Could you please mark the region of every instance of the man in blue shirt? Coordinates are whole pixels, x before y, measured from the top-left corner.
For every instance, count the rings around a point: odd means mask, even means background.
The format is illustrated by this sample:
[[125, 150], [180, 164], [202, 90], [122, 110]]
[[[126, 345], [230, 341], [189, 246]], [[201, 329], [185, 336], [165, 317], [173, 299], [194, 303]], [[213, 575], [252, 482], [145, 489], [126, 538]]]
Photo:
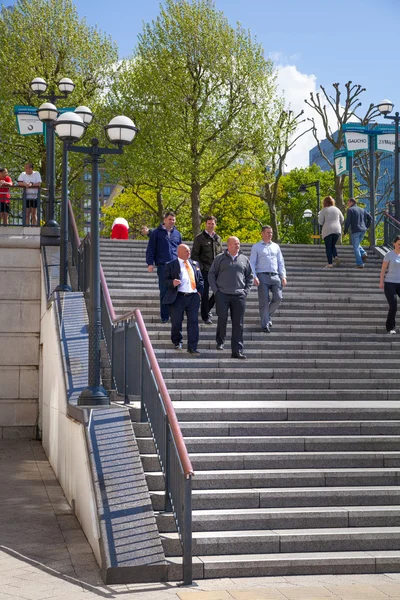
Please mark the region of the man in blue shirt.
[[154, 264], [157, 268], [157, 273], [159, 281], [160, 299], [160, 314], [162, 323], [168, 323], [170, 312], [168, 305], [163, 304], [163, 300], [168, 288], [164, 278], [164, 272], [166, 263], [178, 258], [177, 249], [182, 242], [181, 234], [175, 227], [176, 217], [174, 212], [170, 211], [164, 215], [163, 223], [151, 232], [146, 252], [146, 260], [148, 267], [148, 272], [154, 272]]
[[282, 287], [287, 286], [286, 273], [284, 261], [279, 245], [272, 241], [273, 229], [268, 225], [262, 227], [262, 240], [254, 245], [251, 250], [250, 262], [254, 277], [254, 283], [258, 288], [259, 309], [260, 313], [262, 331], [266, 333], [270, 333], [272, 325], [271, 317], [278, 307], [282, 300]]

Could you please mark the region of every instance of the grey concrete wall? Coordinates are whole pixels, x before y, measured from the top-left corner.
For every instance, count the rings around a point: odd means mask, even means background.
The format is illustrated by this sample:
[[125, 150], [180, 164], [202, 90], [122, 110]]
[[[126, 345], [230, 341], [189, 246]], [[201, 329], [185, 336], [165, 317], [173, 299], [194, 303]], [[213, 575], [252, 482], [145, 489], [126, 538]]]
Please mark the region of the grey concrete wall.
[[39, 384], [39, 344], [41, 285], [40, 229], [22, 228], [0, 228], [0, 382], [0, 438], [33, 438], [37, 437]]

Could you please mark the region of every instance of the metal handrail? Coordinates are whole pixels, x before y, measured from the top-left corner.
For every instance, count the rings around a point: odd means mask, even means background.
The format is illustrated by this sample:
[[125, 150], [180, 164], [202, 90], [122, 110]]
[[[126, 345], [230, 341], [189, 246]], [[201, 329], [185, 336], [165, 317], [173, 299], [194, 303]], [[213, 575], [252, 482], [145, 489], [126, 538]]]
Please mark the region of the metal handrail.
[[195, 473], [194, 472], [178, 421], [172, 402], [154, 352], [143, 318], [139, 309], [135, 309], [134, 312], [139, 331], [142, 338], [143, 344], [149, 358], [151, 366], [163, 403], [164, 408], [168, 417], [171, 427], [172, 432], [184, 472], [186, 479]]
[[385, 220], [384, 218], [384, 244], [387, 246], [392, 247], [392, 241], [395, 236], [399, 234], [400, 230], [400, 222], [392, 215], [386, 210], [384, 213]]
[[400, 221], [399, 221], [392, 216], [389, 212], [385, 211], [384, 214], [384, 215], [392, 221], [396, 223], [399, 227], [400, 225]]

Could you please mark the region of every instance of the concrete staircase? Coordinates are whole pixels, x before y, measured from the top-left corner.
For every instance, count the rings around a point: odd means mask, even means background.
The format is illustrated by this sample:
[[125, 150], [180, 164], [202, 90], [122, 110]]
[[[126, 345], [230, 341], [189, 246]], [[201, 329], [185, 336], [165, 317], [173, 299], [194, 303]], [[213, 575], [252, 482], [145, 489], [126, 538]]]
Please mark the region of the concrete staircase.
[[[146, 273], [144, 242], [102, 241], [102, 264], [116, 311], [119, 315], [139, 306], [143, 315], [177, 413], [195, 471], [193, 482], [193, 544], [195, 577], [218, 577], [321, 573], [354, 573], [400, 571], [400, 373], [397, 362], [400, 357], [400, 338], [385, 333], [386, 301], [378, 285], [381, 260], [371, 255], [364, 271], [355, 269], [353, 253], [350, 247], [340, 247], [341, 267], [323, 270], [326, 260], [323, 246], [282, 246], [288, 272], [288, 284], [270, 336], [260, 331], [256, 289], [249, 294], [245, 323], [245, 361], [232, 361], [228, 342], [224, 352], [215, 349], [215, 325], [201, 325], [200, 359], [172, 349], [169, 325], [160, 324], [156, 275]], [[163, 512], [163, 481], [147, 424], [134, 424], [165, 552], [171, 565], [179, 565], [180, 546], [172, 516]], [[246, 255], [251, 247], [243, 246]]]

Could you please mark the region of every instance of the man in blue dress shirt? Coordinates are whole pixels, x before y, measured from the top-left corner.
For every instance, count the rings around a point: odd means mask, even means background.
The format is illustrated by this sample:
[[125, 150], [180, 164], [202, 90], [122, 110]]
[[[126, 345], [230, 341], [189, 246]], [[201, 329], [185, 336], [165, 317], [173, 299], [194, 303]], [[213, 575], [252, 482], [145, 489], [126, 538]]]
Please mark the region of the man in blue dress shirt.
[[268, 225], [262, 227], [262, 241], [255, 244], [252, 248], [250, 258], [250, 262], [254, 277], [254, 283], [258, 288], [259, 309], [260, 313], [262, 331], [270, 334], [272, 325], [272, 316], [282, 301], [282, 287], [287, 286], [286, 273], [284, 261], [279, 245], [272, 241], [273, 229]]

